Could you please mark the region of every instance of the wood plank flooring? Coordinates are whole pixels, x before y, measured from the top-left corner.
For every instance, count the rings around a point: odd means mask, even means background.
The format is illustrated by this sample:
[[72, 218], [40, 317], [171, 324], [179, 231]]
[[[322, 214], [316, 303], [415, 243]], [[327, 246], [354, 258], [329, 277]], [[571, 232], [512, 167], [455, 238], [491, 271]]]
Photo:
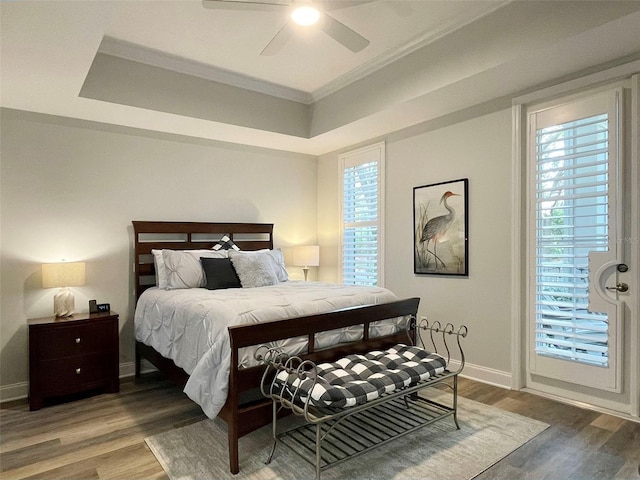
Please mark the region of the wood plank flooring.
[[[145, 437], [205, 419], [203, 412], [177, 388], [157, 375], [148, 375], [139, 381], [123, 380], [120, 394], [105, 394], [47, 407], [31, 413], [25, 400], [3, 404], [0, 410], [0, 479], [166, 479], [164, 472], [144, 442]], [[513, 392], [465, 379], [460, 379], [460, 395], [464, 397], [549, 423], [551, 427], [479, 476], [478, 480], [499, 479], [640, 479], [640, 424], [553, 401], [523, 392]]]

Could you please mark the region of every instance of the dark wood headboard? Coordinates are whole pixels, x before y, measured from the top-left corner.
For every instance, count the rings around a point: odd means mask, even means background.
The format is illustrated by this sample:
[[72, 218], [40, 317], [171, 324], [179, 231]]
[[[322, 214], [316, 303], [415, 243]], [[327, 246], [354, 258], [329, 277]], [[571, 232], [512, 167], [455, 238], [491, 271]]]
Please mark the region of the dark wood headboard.
[[133, 221], [134, 237], [134, 263], [136, 300], [148, 288], [155, 285], [155, 270], [151, 249], [169, 249], [178, 250], [209, 249], [225, 235], [229, 236], [234, 243], [243, 250], [273, 249], [273, 224], [253, 223], [223, 223], [189, 222], [137, 221]]

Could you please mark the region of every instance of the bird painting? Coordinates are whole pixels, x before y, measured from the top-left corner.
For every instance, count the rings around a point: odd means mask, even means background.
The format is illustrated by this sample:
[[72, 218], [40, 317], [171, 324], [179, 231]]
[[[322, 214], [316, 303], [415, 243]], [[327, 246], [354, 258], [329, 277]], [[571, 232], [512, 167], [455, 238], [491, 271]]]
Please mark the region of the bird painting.
[[414, 212], [414, 273], [421, 274], [454, 275], [468, 276], [468, 179], [464, 178], [435, 184], [418, 186], [413, 188]]
[[[449, 213], [432, 218], [424, 225], [420, 239], [420, 243], [425, 243], [426, 251], [433, 256], [436, 269], [438, 269], [438, 261], [444, 269], [447, 265], [437, 256], [437, 245], [447, 232], [454, 222], [456, 217], [456, 211], [449, 205], [447, 200], [452, 196], [460, 196], [450, 191], [446, 191], [442, 196], [440, 202]], [[427, 257], [427, 268], [429, 264], [429, 257]], [[433, 250], [429, 250], [430, 242]]]

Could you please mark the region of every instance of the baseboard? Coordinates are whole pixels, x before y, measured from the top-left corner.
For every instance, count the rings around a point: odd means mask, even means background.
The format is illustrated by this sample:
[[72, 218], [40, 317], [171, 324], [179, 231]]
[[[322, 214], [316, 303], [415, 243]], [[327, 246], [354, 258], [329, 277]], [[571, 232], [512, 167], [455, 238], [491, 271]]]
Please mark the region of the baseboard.
[[577, 407], [579, 408], [586, 409], [617, 417], [637, 423], [640, 423], [640, 418], [627, 412], [623, 412], [602, 406], [595, 405], [583, 401], [571, 399], [550, 393], [538, 390], [534, 388], [523, 388], [522, 391], [528, 393], [556, 401], [557, 402]]
[[27, 398], [28, 394], [29, 382], [22, 382], [18, 383], [4, 386], [0, 386], [0, 402], [5, 402]]
[[[511, 373], [500, 371], [468, 363], [466, 363], [461, 376], [467, 378], [507, 389], [511, 389]], [[0, 403], [16, 400], [28, 398], [28, 382], [22, 382], [11, 385], [0, 386]], [[127, 378], [135, 375], [135, 362], [126, 362], [119, 365], [119, 378]], [[144, 360], [141, 365], [141, 373], [148, 373], [156, 370], [152, 364]], [[451, 360], [450, 365], [451, 371], [459, 368], [460, 362], [455, 360]]]
[[[0, 403], [1, 403], [28, 398], [29, 384], [28, 382], [21, 382], [4, 386], [0, 386]], [[127, 378], [135, 375], [135, 362], [126, 362], [119, 365], [119, 378]], [[156, 370], [153, 365], [143, 360], [141, 364], [141, 373], [148, 373]]]
[[[124, 378], [131, 377], [135, 375], [135, 362], [128, 362], [120, 364], [120, 368], [119, 375], [121, 379]], [[143, 359], [141, 362], [141, 374], [149, 373], [157, 370], [151, 363]]]
[[135, 375], [135, 362], [127, 362], [125, 363], [121, 363], [119, 367], [119, 377], [121, 378], [125, 378], [130, 377]]
[[[466, 362], [463, 370], [459, 376], [506, 389], [511, 389], [512, 376], [510, 372], [501, 371], [477, 365]], [[450, 362], [450, 370], [454, 370], [460, 367], [460, 362], [452, 359]]]

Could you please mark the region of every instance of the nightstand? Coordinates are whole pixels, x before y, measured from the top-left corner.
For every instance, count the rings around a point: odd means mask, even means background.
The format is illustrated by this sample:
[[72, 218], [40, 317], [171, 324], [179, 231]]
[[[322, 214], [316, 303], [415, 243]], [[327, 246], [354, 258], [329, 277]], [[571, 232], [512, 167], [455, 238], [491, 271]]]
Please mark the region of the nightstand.
[[43, 406], [45, 399], [96, 390], [112, 393], [119, 392], [119, 316], [114, 312], [77, 314], [63, 318], [52, 316], [28, 320], [29, 338], [29, 394], [30, 410], [38, 410]]

